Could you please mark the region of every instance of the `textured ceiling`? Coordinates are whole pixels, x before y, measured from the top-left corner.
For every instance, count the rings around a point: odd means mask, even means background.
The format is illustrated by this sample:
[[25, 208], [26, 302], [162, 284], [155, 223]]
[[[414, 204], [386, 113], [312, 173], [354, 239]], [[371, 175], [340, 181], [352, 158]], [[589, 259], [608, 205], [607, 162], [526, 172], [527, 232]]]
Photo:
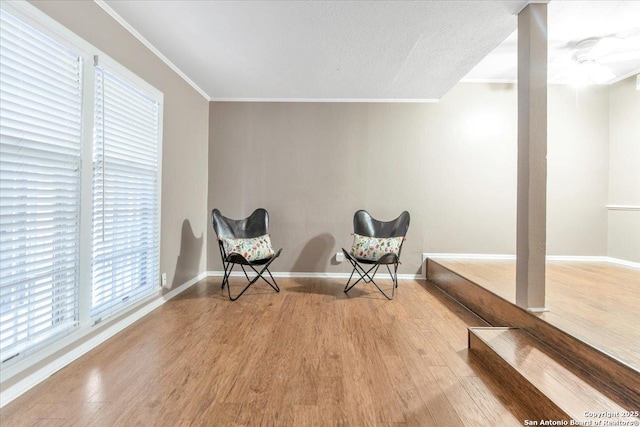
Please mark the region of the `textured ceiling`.
[[[552, 1], [548, 6], [549, 65], [548, 74], [550, 83], [573, 84], [577, 63], [573, 58], [577, 51], [579, 42], [591, 38], [606, 37], [599, 50], [581, 51], [588, 55], [592, 52], [594, 60], [612, 72], [614, 76], [605, 82], [610, 83], [640, 72], [640, 1]], [[517, 78], [517, 33], [513, 33], [466, 75], [463, 81], [486, 81], [515, 82]]]
[[145, 1], [105, 0], [107, 7], [112, 9], [213, 100], [269, 99], [356, 100], [431, 100], [440, 98], [481, 60], [516, 29], [518, 12], [527, 1], [296, 1]]

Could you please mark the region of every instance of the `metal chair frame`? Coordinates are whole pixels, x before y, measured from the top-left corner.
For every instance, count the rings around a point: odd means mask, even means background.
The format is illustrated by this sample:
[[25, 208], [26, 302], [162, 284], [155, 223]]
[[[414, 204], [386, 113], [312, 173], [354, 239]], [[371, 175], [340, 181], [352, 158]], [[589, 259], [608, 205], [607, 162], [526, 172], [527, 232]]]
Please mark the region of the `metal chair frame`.
[[[264, 280], [275, 292], [281, 292], [269, 269], [270, 264], [281, 254], [282, 249], [277, 250], [272, 257], [254, 261], [250, 261], [240, 254], [236, 253], [226, 254], [222, 240], [224, 238], [251, 238], [266, 234], [268, 231], [268, 212], [264, 209], [260, 208], [255, 210], [249, 217], [241, 220], [234, 220], [223, 216], [217, 208], [212, 211], [212, 225], [218, 237], [218, 244], [223, 264], [224, 274], [221, 289], [227, 288], [227, 292], [230, 300], [235, 301], [239, 298], [255, 283], [260, 279]], [[229, 279], [236, 264], [241, 266], [248, 283], [234, 298], [231, 294]], [[250, 278], [245, 266], [249, 267], [257, 276]], [[270, 276], [271, 282], [264, 275], [265, 271]], [[257, 269], [256, 266], [261, 266], [261, 269]]]
[[[392, 300], [395, 296], [395, 292], [398, 286], [397, 273], [398, 267], [400, 263], [400, 256], [402, 248], [409, 225], [410, 219], [409, 213], [404, 211], [394, 220], [385, 222], [374, 219], [366, 210], [359, 210], [354, 215], [354, 232], [361, 235], [379, 238], [400, 237], [404, 238], [399, 249], [398, 254], [389, 253], [385, 254], [376, 261], [354, 257], [350, 252], [343, 248], [341, 248], [346, 258], [351, 264], [353, 269], [344, 290], [346, 294], [357, 284], [362, 281], [365, 283], [372, 283], [388, 300]], [[385, 291], [373, 280], [381, 265], [385, 265], [392, 280], [391, 296]], [[351, 281], [356, 271], [360, 278], [350, 285]], [[371, 267], [364, 268], [363, 265], [371, 265]]]

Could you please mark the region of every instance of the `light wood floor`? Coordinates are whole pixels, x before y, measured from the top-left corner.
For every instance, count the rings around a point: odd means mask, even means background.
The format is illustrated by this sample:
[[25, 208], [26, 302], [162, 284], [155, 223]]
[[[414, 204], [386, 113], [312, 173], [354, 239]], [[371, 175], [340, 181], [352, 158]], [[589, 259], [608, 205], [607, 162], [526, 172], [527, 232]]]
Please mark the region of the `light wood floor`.
[[524, 419], [539, 419], [543, 414], [531, 414], [467, 352], [467, 326], [484, 326], [483, 322], [425, 282], [401, 281], [395, 301], [387, 301], [369, 285], [352, 290], [347, 297], [343, 292], [344, 281], [325, 279], [279, 279], [282, 291], [279, 295], [260, 284], [236, 302], [228, 302], [219, 289], [219, 279], [207, 279], [177, 297], [56, 374], [1, 410], [1, 426], [28, 425], [128, 426], [137, 425], [297, 425], [393, 425], [454, 426], [522, 426]]
[[[591, 263], [581, 262], [549, 261], [546, 265], [546, 305], [549, 311], [538, 315], [541, 319], [635, 368], [640, 370], [640, 270], [604, 262]], [[435, 259], [438, 263], [499, 296], [515, 304], [515, 261], [505, 260], [461, 260]]]

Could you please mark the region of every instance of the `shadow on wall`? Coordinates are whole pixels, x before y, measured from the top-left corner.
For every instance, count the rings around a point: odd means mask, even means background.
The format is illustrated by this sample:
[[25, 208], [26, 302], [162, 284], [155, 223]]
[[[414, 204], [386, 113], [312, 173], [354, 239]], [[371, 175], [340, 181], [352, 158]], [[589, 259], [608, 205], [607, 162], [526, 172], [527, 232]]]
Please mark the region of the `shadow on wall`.
[[297, 272], [324, 272], [327, 264], [326, 261], [331, 257], [333, 248], [335, 244], [335, 240], [334, 236], [328, 233], [324, 233], [312, 238], [304, 247], [293, 266], [292, 271]]
[[181, 243], [180, 250], [177, 260], [174, 277], [172, 283], [171, 288], [175, 288], [192, 279], [199, 274], [199, 265], [203, 248], [204, 237], [203, 233], [199, 238], [195, 236], [189, 220], [185, 219], [182, 225]]

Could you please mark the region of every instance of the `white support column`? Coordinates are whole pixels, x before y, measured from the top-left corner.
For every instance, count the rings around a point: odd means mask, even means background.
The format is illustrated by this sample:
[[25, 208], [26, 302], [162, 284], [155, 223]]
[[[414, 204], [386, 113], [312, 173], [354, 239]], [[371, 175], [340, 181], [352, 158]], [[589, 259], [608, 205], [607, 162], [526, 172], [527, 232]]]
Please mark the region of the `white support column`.
[[545, 306], [546, 209], [547, 153], [547, 3], [531, 3], [518, 14], [518, 172], [517, 195], [516, 302], [519, 306], [532, 311], [543, 311]]

